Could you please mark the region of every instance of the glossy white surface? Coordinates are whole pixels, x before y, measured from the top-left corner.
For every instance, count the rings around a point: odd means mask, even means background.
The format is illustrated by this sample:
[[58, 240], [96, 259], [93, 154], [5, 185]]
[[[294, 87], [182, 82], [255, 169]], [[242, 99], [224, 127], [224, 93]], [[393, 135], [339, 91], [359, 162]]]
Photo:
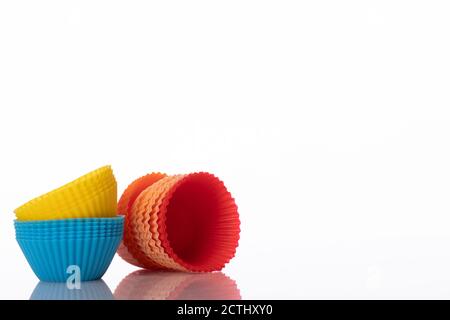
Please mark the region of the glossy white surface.
[[[0, 299], [29, 299], [38, 283], [14, 240], [13, 209], [22, 203], [101, 165], [112, 163], [121, 192], [132, 179], [151, 171], [175, 173], [209, 170], [223, 179], [237, 200], [242, 220], [242, 238], [236, 258], [222, 271], [235, 281], [243, 299], [340, 298], [449, 298], [450, 237], [450, 125], [450, 43], [448, 39], [450, 3], [443, 1], [231, 1], [220, 3], [208, 1], [167, 1], [161, 2], [79, 1], [0, 1], [0, 200]], [[98, 288], [113, 291], [135, 268], [116, 258]], [[188, 290], [184, 293], [196, 298], [203, 293]]]

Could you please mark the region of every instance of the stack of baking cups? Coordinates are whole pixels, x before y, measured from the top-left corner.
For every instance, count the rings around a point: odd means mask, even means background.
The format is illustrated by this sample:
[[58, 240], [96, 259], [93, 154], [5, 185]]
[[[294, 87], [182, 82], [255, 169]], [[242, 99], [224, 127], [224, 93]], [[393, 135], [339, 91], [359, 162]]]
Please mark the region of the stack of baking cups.
[[125, 215], [124, 239], [118, 250], [119, 255], [128, 262], [137, 266], [149, 269], [163, 269], [194, 272], [207, 272], [221, 270], [228, 261], [234, 256], [238, 244], [240, 229], [239, 217], [235, 201], [222, 182], [212, 174], [202, 172], [189, 174], [169, 176], [161, 173], [152, 173], [135, 180], [125, 191], [119, 200], [118, 209], [119, 214]]
[[17, 218], [14, 222], [16, 233], [16, 238], [27, 260], [37, 277], [42, 281], [59, 282], [66, 281], [72, 274], [74, 280], [86, 281], [100, 279], [107, 270], [122, 239], [124, 218], [117, 215], [117, 184], [110, 166], [105, 166], [89, 173], [61, 187], [34, 199], [16, 209], [15, 213]]

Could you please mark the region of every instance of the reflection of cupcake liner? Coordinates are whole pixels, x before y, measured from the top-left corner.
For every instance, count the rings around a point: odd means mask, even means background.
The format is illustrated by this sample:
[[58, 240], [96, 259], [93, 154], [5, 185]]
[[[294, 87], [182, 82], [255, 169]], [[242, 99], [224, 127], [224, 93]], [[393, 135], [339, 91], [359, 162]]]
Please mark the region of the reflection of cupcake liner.
[[89, 173], [63, 186], [30, 201], [15, 210], [16, 215], [19, 220], [37, 220], [58, 219], [82, 217], [106, 217], [115, 216], [117, 212], [117, 185], [112, 170], [110, 166], [105, 166]]
[[166, 175], [161, 173], [153, 173], [144, 176], [131, 183], [124, 192], [119, 201], [118, 206], [118, 213], [123, 214], [127, 217], [125, 223], [127, 232], [124, 232], [124, 236], [123, 243], [119, 246], [118, 253], [123, 259], [132, 264], [140, 267], [144, 267], [150, 269], [160, 268], [161, 267], [152, 261], [141, 256], [140, 260], [135, 258], [139, 255], [139, 249], [136, 245], [134, 230], [129, 225], [131, 221], [131, 208], [133, 204], [142, 191], [162, 178], [166, 177]]
[[[16, 229], [16, 238], [29, 264], [39, 279], [43, 281], [58, 282], [63, 282], [71, 275], [67, 273], [69, 266], [78, 266], [80, 270], [80, 281], [87, 281], [100, 279], [107, 269], [113, 258], [122, 237], [124, 217], [119, 217], [115, 218], [103, 218], [109, 219], [116, 224], [110, 224], [110, 231], [100, 231], [95, 229], [86, 229], [84, 233], [75, 233], [69, 230], [65, 234], [63, 229], [56, 235], [50, 234], [46, 236], [44, 231], [38, 237], [19, 229]], [[87, 225], [86, 221], [91, 219], [73, 219], [73, 223], [80, 225]], [[47, 225], [44, 220], [41, 224], [35, 222], [35, 225], [44, 227]], [[66, 221], [61, 220], [60, 226], [67, 225]], [[24, 224], [26, 222], [17, 222], [16, 225]]]
[[142, 191], [131, 206], [127, 207], [127, 222], [125, 226], [125, 234], [127, 239], [124, 243], [132, 257], [140, 266], [152, 268], [155, 264], [173, 270], [201, 272], [220, 270], [234, 255], [239, 240], [240, 224], [236, 205], [231, 195], [220, 180], [208, 173], [195, 173], [193, 174], [165, 177], [155, 182]]
[[175, 272], [152, 272], [141, 270], [132, 273], [122, 280], [116, 289], [114, 295], [116, 299], [133, 300], [233, 300], [241, 299], [240, 293], [235, 281], [220, 272], [201, 274], [194, 274]]
[[90, 281], [81, 283], [80, 289], [69, 289], [66, 283], [39, 282], [35, 288], [29, 300], [113, 300], [114, 296], [109, 288], [103, 280], [98, 280], [96, 281]]

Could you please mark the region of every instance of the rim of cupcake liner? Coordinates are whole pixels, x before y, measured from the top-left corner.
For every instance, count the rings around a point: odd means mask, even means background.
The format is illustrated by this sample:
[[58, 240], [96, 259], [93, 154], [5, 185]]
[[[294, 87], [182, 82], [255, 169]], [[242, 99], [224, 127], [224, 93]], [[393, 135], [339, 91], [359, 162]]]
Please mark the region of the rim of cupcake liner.
[[[221, 180], [214, 175], [206, 172], [195, 172], [187, 175], [170, 189], [163, 201], [159, 212], [159, 216], [161, 223], [157, 224], [161, 227], [160, 237], [161, 243], [164, 249], [174, 261], [190, 271], [199, 272], [204, 272], [220, 270], [234, 257], [237, 249], [240, 237], [240, 223], [238, 213], [238, 208], [233, 197]], [[209, 181], [208, 188], [217, 187], [214, 192], [214, 195], [218, 196], [216, 205], [218, 205], [219, 217], [223, 217], [230, 214], [234, 216], [221, 221], [223, 225], [228, 219], [234, 222], [227, 225], [231, 227], [230, 232], [223, 234], [221, 231], [218, 235], [222, 237], [226, 237], [232, 242], [227, 244], [221, 243], [224, 239], [215, 238], [215, 245], [222, 249], [229, 251], [222, 255], [212, 256], [202, 263], [192, 264], [177, 254], [171, 243], [167, 228], [167, 213], [169, 209], [170, 203], [178, 189], [197, 177], [206, 177]], [[223, 201], [228, 202], [227, 206], [221, 207]], [[215, 228], [220, 230], [216, 224]]]

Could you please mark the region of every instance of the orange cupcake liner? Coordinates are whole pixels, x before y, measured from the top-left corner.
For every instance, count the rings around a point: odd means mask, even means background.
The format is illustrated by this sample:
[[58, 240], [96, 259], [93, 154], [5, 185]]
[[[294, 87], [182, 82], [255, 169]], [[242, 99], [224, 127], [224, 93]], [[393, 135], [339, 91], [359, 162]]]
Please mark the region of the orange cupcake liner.
[[118, 204], [118, 213], [126, 216], [123, 240], [118, 250], [118, 254], [126, 261], [136, 266], [149, 269], [158, 269], [162, 267], [152, 261], [145, 258], [145, 255], [139, 259], [136, 257], [140, 255], [138, 250], [133, 232], [133, 228], [130, 226], [131, 218], [131, 208], [137, 198], [145, 189], [166, 176], [164, 173], [150, 173], [136, 180], [129, 185], [124, 192], [121, 197]]
[[157, 212], [159, 211], [158, 206], [164, 196], [177, 181], [181, 180], [185, 176], [181, 175], [177, 175], [175, 176], [167, 177], [160, 180], [142, 192], [136, 201], [132, 209], [132, 220], [131, 225], [135, 226], [137, 230], [135, 232], [138, 236], [137, 241], [141, 246], [147, 256], [160, 265], [166, 268], [182, 271], [186, 271], [185, 269], [168, 256], [161, 246], [158, 229], [158, 217]]

